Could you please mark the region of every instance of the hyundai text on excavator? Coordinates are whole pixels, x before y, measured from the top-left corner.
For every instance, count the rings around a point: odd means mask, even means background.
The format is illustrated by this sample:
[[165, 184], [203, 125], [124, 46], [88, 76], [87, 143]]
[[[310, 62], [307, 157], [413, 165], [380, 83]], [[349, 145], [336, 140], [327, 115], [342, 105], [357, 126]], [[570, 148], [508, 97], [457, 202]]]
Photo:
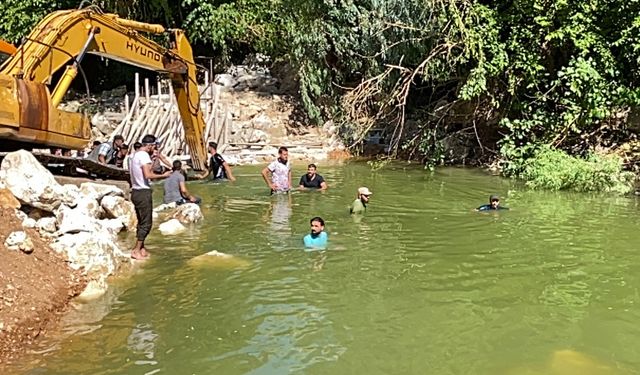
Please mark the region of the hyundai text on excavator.
[[[99, 8], [91, 6], [80, 10], [56, 11], [46, 16], [15, 51], [6, 46], [5, 50], [10, 55], [0, 67], [0, 151], [10, 151], [20, 148], [46, 148], [81, 149], [87, 146], [91, 135], [89, 118], [81, 114], [63, 111], [57, 108], [81, 67], [79, 65], [86, 54], [92, 54], [168, 75], [171, 79], [194, 169], [203, 170], [206, 157], [206, 151], [203, 135], [205, 127], [196, 78], [197, 67], [193, 60], [192, 48], [181, 29], [165, 29], [162, 25], [142, 23], [121, 18], [117, 15], [103, 13]], [[169, 49], [144, 36], [140, 33], [159, 34], [169, 33]], [[50, 89], [53, 74], [65, 67], [64, 72], [54, 87]]]

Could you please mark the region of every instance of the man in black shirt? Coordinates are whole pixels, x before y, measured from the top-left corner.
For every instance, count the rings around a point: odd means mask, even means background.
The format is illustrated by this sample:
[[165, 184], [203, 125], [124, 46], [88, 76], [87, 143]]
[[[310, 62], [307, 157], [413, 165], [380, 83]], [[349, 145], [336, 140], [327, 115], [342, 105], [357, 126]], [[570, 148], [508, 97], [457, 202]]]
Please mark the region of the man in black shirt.
[[232, 173], [231, 169], [228, 164], [221, 155], [217, 153], [217, 142], [209, 142], [208, 146], [208, 150], [211, 155], [209, 161], [208, 170], [202, 174], [198, 176], [199, 179], [203, 179], [212, 174], [212, 180], [220, 180], [227, 179], [231, 181], [235, 181], [235, 178]]
[[309, 164], [308, 167], [307, 174], [303, 175], [300, 180], [299, 185], [299, 189], [309, 188], [313, 188], [323, 190], [327, 189], [327, 185], [323, 177], [315, 172], [317, 168], [315, 164]]
[[509, 208], [501, 206], [500, 203], [500, 199], [498, 195], [491, 195], [489, 199], [489, 204], [486, 204], [476, 208], [476, 211], [480, 211], [499, 210], [508, 210]]

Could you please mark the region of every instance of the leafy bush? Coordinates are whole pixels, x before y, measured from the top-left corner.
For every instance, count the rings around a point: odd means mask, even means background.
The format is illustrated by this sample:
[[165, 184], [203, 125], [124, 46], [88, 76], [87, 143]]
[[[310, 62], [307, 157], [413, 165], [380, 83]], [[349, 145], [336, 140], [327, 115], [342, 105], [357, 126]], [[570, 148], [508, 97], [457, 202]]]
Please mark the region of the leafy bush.
[[603, 156], [596, 154], [591, 154], [585, 158], [571, 156], [562, 151], [545, 147], [540, 149], [530, 158], [525, 161], [518, 177], [524, 179], [527, 185], [533, 188], [540, 188], [554, 190], [572, 190], [584, 192], [593, 192], [597, 191], [612, 192], [623, 194], [629, 193], [632, 189], [633, 174], [622, 170], [622, 164], [620, 158], [614, 155]]

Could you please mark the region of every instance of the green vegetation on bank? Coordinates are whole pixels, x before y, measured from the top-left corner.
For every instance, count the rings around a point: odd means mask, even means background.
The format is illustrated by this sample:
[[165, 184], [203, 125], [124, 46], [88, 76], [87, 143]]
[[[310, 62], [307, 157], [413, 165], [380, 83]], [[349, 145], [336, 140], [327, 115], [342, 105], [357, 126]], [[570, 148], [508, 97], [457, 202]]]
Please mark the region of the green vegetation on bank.
[[[528, 166], [515, 174], [538, 186], [592, 190], [610, 186], [598, 176], [609, 173], [596, 168], [580, 167], [579, 179], [543, 183], [538, 180], [551, 163], [591, 166], [596, 149], [613, 149], [630, 138], [628, 115], [640, 101], [640, 0], [524, 0], [520, 1], [440, 0], [353, 0], [336, 2], [329, 0], [234, 0], [224, 1], [186, 0], [179, 2], [152, 0], [145, 2], [113, 0], [95, 2], [109, 11], [117, 11], [124, 16], [185, 28], [194, 42], [211, 47], [222, 63], [247, 53], [259, 52], [270, 55], [275, 61], [289, 63], [298, 77], [302, 102], [311, 120], [320, 123], [330, 118], [339, 123], [341, 134], [349, 144], [357, 144], [371, 128], [385, 128], [394, 154], [422, 159], [426, 164], [471, 159], [485, 163], [499, 158], [509, 165]], [[17, 42], [41, 16], [56, 8], [77, 7], [77, 1], [7, 0], [0, 18], [0, 37]], [[450, 155], [452, 140], [464, 146], [465, 158]], [[561, 173], [550, 180], [569, 178]]]

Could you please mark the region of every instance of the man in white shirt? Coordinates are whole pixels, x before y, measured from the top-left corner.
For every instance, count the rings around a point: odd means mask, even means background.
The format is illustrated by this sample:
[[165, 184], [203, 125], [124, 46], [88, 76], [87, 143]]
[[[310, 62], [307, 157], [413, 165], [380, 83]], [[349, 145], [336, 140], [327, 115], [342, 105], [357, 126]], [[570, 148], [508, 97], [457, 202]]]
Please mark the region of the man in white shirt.
[[291, 166], [288, 160], [288, 149], [284, 146], [279, 148], [278, 153], [278, 158], [263, 169], [262, 174], [265, 181], [271, 190], [271, 194], [278, 193], [287, 193], [291, 188]]
[[168, 177], [172, 171], [168, 171], [163, 174], [157, 174], [152, 171], [152, 163], [150, 155], [154, 152], [156, 145], [156, 138], [152, 135], [145, 135], [141, 141], [142, 146], [134, 155], [130, 162], [131, 189], [131, 200], [134, 205], [138, 222], [136, 234], [137, 239], [135, 247], [131, 252], [131, 257], [140, 260], [148, 258], [149, 255], [145, 248], [144, 242], [152, 227], [152, 217], [153, 209], [152, 192], [150, 184], [150, 179], [158, 179]]

